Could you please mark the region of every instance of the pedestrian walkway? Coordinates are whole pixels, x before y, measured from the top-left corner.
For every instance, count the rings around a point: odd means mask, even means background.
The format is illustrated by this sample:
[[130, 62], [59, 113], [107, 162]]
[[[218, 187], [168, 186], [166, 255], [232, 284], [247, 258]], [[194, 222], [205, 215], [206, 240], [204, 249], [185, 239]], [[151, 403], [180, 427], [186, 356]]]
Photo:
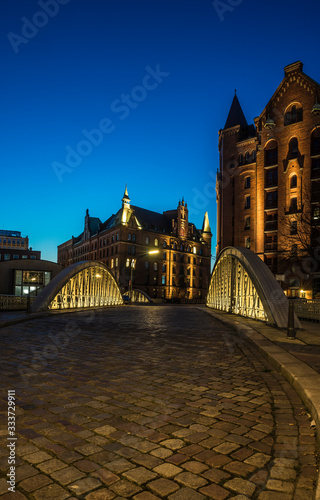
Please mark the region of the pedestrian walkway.
[[[0, 480], [0, 495], [6, 500], [71, 500], [76, 498], [88, 500], [157, 500], [230, 500], [307, 500], [314, 498], [317, 475], [316, 441], [310, 418], [301, 400], [284, 376], [278, 373], [255, 346], [232, 328], [211, 316], [211, 311], [195, 307], [131, 307], [126, 307], [48, 316], [2, 328], [0, 333], [1, 379], [2, 395], [8, 388], [15, 389], [17, 413], [16, 430], [16, 493], [6, 493], [8, 485], [5, 478]], [[0, 468], [4, 477], [8, 472], [8, 450], [5, 438], [1, 443]], [[1, 408], [6, 416], [7, 403], [4, 395]], [[6, 422], [1, 435], [6, 436]]]

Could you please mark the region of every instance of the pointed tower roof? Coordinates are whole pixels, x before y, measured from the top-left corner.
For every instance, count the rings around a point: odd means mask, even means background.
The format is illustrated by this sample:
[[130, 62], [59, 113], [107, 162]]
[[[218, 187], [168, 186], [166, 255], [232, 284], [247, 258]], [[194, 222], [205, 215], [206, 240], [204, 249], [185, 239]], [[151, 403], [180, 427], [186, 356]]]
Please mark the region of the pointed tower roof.
[[122, 201], [127, 200], [131, 201], [130, 200], [129, 195], [128, 196], [127, 183], [125, 189], [125, 190]]
[[208, 212], [206, 210], [204, 217], [202, 229], [202, 233], [210, 233], [211, 235], [211, 230], [209, 222]]
[[225, 125], [224, 129], [226, 129], [239, 125], [243, 127], [247, 127], [248, 125], [240, 104], [238, 99], [236, 93], [235, 93]]

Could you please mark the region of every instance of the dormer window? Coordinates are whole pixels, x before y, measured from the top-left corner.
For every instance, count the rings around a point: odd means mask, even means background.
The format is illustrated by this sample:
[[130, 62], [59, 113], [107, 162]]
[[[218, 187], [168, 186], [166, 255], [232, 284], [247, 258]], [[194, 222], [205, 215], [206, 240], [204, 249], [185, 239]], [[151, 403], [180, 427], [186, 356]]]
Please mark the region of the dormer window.
[[287, 110], [284, 117], [284, 124], [285, 126], [299, 122], [303, 120], [303, 109], [300, 104], [292, 104]]

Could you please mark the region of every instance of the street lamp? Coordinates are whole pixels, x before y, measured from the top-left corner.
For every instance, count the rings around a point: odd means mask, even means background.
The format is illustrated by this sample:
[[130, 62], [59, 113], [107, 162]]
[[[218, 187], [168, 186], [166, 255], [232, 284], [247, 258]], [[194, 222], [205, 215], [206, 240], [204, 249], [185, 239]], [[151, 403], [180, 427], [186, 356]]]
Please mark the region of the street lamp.
[[133, 269], [135, 268], [136, 262], [139, 259], [146, 256], [151, 255], [156, 255], [160, 253], [160, 251], [155, 249], [156, 250], [150, 250], [139, 255], [134, 259], [132, 259], [131, 264], [130, 281], [129, 294], [130, 298], [132, 298], [133, 286]]

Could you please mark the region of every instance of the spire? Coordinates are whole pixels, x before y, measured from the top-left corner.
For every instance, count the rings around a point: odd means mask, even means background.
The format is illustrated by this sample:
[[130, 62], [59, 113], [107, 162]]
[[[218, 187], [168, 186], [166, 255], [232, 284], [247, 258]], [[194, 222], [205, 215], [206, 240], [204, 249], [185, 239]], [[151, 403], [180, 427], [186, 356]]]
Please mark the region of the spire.
[[122, 201], [128, 200], [130, 203], [130, 199], [128, 194], [127, 183], [126, 184], [124, 195]]
[[211, 235], [211, 230], [209, 222], [208, 212], [206, 210], [204, 217], [202, 229], [202, 233], [210, 233]]
[[131, 211], [130, 202], [131, 201], [129, 197], [127, 187], [127, 183], [125, 189], [125, 191], [122, 200], [122, 207], [121, 220], [122, 224], [124, 224], [128, 223], [130, 216]]
[[239, 125], [243, 127], [247, 127], [248, 125], [240, 104], [235, 90], [235, 93], [225, 125], [224, 129], [226, 129]]

